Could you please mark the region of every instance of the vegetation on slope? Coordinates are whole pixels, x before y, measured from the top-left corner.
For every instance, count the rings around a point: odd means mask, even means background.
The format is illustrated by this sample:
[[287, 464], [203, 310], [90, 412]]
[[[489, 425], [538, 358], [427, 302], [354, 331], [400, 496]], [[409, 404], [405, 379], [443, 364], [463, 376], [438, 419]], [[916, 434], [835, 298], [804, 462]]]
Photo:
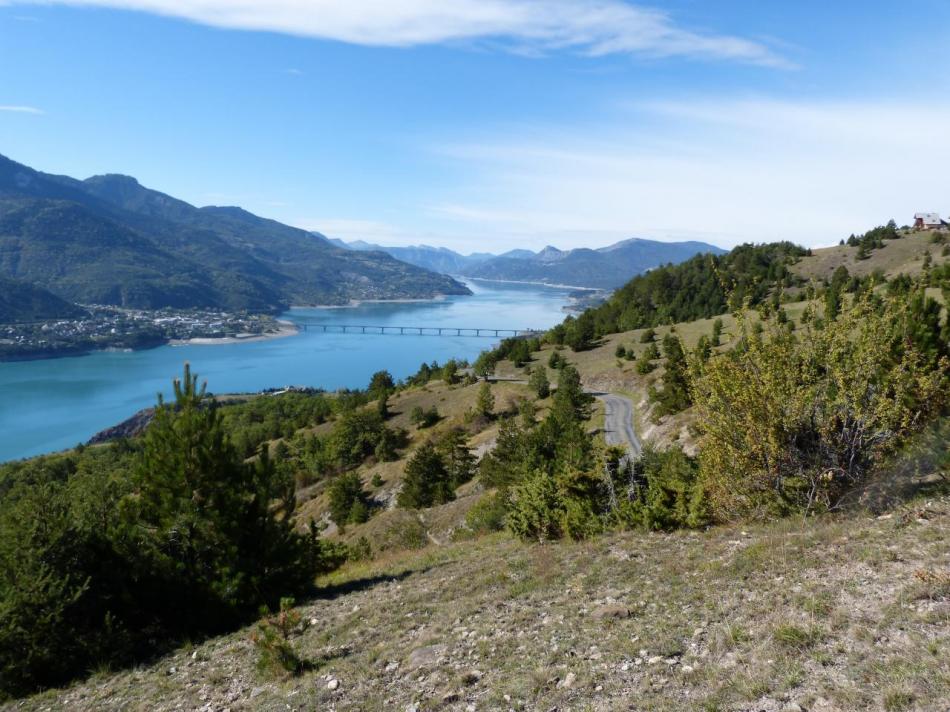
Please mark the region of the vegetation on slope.
[[[708, 287], [711, 304], [730, 307], [729, 291], [717, 292], [711, 280], [744, 263], [756, 278], [738, 274], [746, 308], [693, 324], [660, 326], [677, 308], [717, 316], [713, 306], [681, 302], [672, 291], [651, 302], [650, 328], [611, 341], [607, 358], [616, 368], [649, 366], [657, 410], [669, 418], [693, 412], [698, 458], [676, 448], [648, 448], [635, 463], [597, 438], [595, 412], [575, 366], [606, 347], [590, 348], [612, 322], [588, 317], [583, 347], [571, 355], [559, 346], [559, 329], [546, 336], [550, 359], [538, 359], [541, 340], [510, 340], [475, 364], [475, 373], [488, 374], [503, 359], [525, 377], [526, 385], [476, 384], [461, 364], [426, 364], [402, 384], [379, 371], [366, 392], [263, 398], [224, 408], [167, 409], [141, 440], [8, 466], [0, 474], [0, 557], [29, 563], [31, 576], [2, 579], [3, 606], [21, 612], [32, 593], [16, 581], [48, 580], [53, 588], [39, 608], [86, 648], [76, 650], [54, 636], [72, 667], [44, 666], [46, 629], [21, 615], [0, 641], [0, 652], [29, 641], [36, 651], [26, 662], [8, 653], [2, 685], [17, 693], [77, 673], [83, 663], [132, 660], [150, 647], [107, 626], [90, 631], [70, 618], [77, 582], [86, 582], [120, 623], [129, 616], [142, 631], [150, 629], [115, 602], [128, 601], [134, 590], [113, 565], [136, 543], [128, 570], [172, 582], [187, 571], [196, 607], [169, 623], [160, 608], [147, 610], [152, 627], [173, 639], [235, 624], [262, 600], [274, 606], [283, 594], [305, 591], [308, 573], [348, 557], [353, 563], [394, 548], [439, 543], [426, 524], [447, 517], [453, 538], [469, 538], [505, 528], [523, 540], [584, 539], [622, 529], [677, 530], [739, 520], [751, 527], [754, 520], [837, 509], [864, 482], [887, 475], [892, 456], [929, 429], [943, 433], [950, 373], [947, 320], [933, 296], [948, 287], [949, 267], [928, 265], [917, 280], [894, 277], [884, 287], [872, 276], [857, 280], [845, 271], [799, 293], [806, 300], [790, 304], [781, 292], [802, 286], [788, 270], [795, 248], [739, 248], [740, 255], [709, 270], [700, 263], [664, 278]], [[181, 451], [166, 444], [196, 432], [208, 433], [192, 472], [203, 489], [230, 482], [229, 489], [208, 499], [241, 511], [241, 502], [256, 502], [249, 515], [263, 534], [253, 548], [225, 514], [195, 524], [195, 548], [179, 548], [181, 526], [205, 500], [202, 492], [181, 483]], [[79, 525], [49, 542], [20, 524], [24, 514], [48, 509]], [[279, 652], [309, 626], [282, 628], [280, 621], [297, 620], [286, 610], [263, 624], [257, 639]], [[769, 639], [790, 649], [820, 644], [823, 638], [805, 625], [776, 626]], [[255, 572], [271, 556], [280, 571], [284, 555], [302, 576], [265, 585]], [[762, 697], [704, 687], [711, 702]], [[352, 546], [335, 548], [313, 537], [325, 525], [324, 539], [345, 534]], [[629, 291], [627, 305], [647, 304], [643, 285]], [[909, 693], [939, 700], [939, 692], [923, 688], [915, 680]], [[196, 616], [211, 600], [220, 607], [221, 618]], [[147, 494], [152, 472], [168, 473], [162, 486]], [[82, 483], [108, 495], [92, 507]], [[51, 485], [64, 499], [29, 499]], [[108, 535], [87, 545], [92, 520]], [[945, 442], [939, 441], [936, 468], [947, 469]], [[59, 553], [67, 538], [83, 555]], [[922, 582], [940, 581], [940, 573], [926, 569]], [[482, 446], [477, 472], [471, 446]], [[503, 402], [498, 395], [506, 388], [518, 395]], [[292, 673], [304, 675], [307, 667], [294, 664]]]
[[47, 291], [33, 285], [6, 278], [0, 276], [0, 322], [5, 324], [29, 322], [47, 319], [62, 319], [77, 318], [86, 314], [83, 309], [60, 298]]
[[442, 294], [465, 294], [469, 291], [455, 280], [400, 262], [385, 254], [347, 251], [307, 232], [258, 217], [237, 208], [198, 208], [138, 184], [127, 176], [100, 176], [84, 181], [44, 174], [0, 156], [0, 274], [37, 284], [70, 301], [151, 309], [163, 307], [204, 307], [271, 312], [296, 304], [341, 304], [353, 299], [427, 298]]
[[0, 695], [14, 695], [57, 684], [101, 665], [122, 664], [151, 655], [183, 639], [219, 632], [254, 617], [261, 605], [275, 606], [282, 595], [309, 591], [315, 575], [332, 564], [338, 555], [311, 532], [301, 533], [293, 529], [294, 483], [271, 463], [265, 453], [253, 463], [245, 462], [231, 446], [216, 407], [186, 368], [183, 381], [176, 381], [174, 404], [159, 403], [154, 421], [132, 452], [121, 445], [6, 467], [0, 479], [0, 611]]

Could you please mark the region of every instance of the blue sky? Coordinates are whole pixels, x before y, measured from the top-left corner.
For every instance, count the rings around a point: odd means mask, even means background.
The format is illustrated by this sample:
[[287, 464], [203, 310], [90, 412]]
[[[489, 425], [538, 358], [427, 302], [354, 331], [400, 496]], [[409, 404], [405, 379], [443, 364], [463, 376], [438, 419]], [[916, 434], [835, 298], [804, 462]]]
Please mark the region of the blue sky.
[[196, 204], [237, 204], [266, 216], [335, 236], [394, 244], [436, 243], [464, 251], [604, 245], [622, 238], [702, 239], [722, 245], [782, 238], [819, 246], [893, 218], [905, 223], [917, 209], [950, 213], [950, 5], [944, 0], [813, 2], [705, 1], [640, 4], [616, 0], [268, 0], [105, 0], [34, 2], [0, 0], [0, 153], [42, 170], [80, 176], [117, 171]]

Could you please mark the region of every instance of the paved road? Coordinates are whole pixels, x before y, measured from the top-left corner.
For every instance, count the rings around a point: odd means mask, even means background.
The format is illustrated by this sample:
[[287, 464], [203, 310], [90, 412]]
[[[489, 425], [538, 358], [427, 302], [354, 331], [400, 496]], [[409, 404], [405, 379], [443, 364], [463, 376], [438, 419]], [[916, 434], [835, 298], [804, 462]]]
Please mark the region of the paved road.
[[605, 404], [605, 439], [608, 445], [625, 447], [631, 456], [635, 458], [641, 454], [642, 446], [633, 426], [633, 404], [629, 399], [618, 395], [606, 393], [599, 393], [595, 396]]
[[[605, 438], [607, 445], [625, 447], [632, 458], [638, 458], [642, 452], [642, 445], [635, 431], [633, 423], [633, 404], [631, 400], [619, 395], [588, 390], [587, 392], [593, 395], [605, 404]], [[487, 380], [494, 382], [505, 381], [503, 382], [528, 383], [521, 377], [505, 377], [489, 376]]]

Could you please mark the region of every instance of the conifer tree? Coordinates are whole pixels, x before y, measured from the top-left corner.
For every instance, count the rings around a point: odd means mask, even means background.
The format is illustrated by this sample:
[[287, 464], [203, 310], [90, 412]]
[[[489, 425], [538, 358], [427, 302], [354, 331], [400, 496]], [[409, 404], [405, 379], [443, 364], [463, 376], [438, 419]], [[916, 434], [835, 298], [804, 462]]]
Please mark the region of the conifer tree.
[[490, 418], [494, 415], [495, 402], [490, 383], [486, 381], [481, 386], [478, 392], [475, 407], [475, 412], [479, 415]]
[[406, 464], [403, 485], [397, 499], [399, 506], [406, 508], [423, 508], [451, 501], [455, 498], [452, 478], [441, 455], [434, 444], [430, 441], [420, 446]]
[[544, 365], [538, 364], [532, 371], [529, 381], [529, 386], [536, 394], [539, 399], [546, 399], [550, 394], [550, 384]]

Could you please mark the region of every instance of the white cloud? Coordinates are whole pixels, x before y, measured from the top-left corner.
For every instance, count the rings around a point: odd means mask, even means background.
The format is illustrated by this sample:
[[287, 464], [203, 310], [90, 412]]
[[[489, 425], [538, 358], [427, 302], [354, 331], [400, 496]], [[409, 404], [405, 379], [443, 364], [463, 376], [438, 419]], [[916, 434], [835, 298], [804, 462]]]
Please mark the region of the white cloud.
[[946, 166], [950, 164], [950, 104], [842, 103], [725, 100], [638, 105], [610, 126], [528, 127], [519, 132], [507, 128], [503, 139], [486, 137], [435, 148], [440, 155], [457, 161], [473, 178], [439, 195], [444, 202], [433, 208], [442, 218], [468, 230], [528, 237], [534, 245], [564, 235], [587, 236], [590, 244], [601, 244], [604, 235], [707, 240], [729, 246], [744, 241], [791, 240], [813, 246], [837, 242], [840, 238], [894, 218], [902, 224], [917, 210], [950, 211], [950, 194], [946, 189]]
[[30, 106], [18, 105], [0, 105], [0, 112], [19, 113], [37, 115], [42, 115], [46, 112], [38, 108]]
[[532, 54], [561, 48], [590, 55], [633, 54], [661, 57], [679, 56], [730, 60], [772, 66], [790, 66], [787, 62], [762, 43], [730, 35], [699, 32], [679, 27], [667, 13], [617, 0], [266, 0], [54, 0], [5, 0], [9, 4], [57, 4], [106, 7], [151, 12], [224, 28], [270, 31], [374, 46], [409, 46], [460, 41], [489, 40], [504, 43], [511, 50]]

